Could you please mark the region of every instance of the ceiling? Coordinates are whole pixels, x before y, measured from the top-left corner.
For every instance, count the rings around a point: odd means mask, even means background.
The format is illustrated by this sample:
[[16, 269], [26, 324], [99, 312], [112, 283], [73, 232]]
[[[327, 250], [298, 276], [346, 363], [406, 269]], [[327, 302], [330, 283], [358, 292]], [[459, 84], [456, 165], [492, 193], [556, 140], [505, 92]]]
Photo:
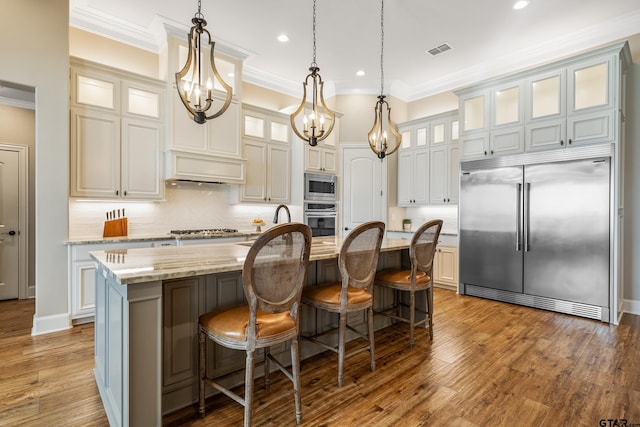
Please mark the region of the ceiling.
[[[407, 102], [462, 87], [478, 81], [550, 61], [617, 40], [629, 38], [635, 63], [640, 57], [640, 0], [531, 0], [529, 6], [518, 11], [512, 8], [512, 0], [388, 0], [384, 3], [384, 91]], [[243, 71], [243, 80], [295, 96], [301, 95], [301, 84], [312, 60], [312, 18], [313, 2], [309, 0], [202, 0], [202, 10], [217, 46], [246, 55]], [[325, 94], [380, 94], [380, 2], [369, 0], [317, 0], [317, 22], [316, 26], [317, 62], [326, 87]], [[166, 41], [166, 26], [188, 32], [190, 21], [197, 9], [197, 1], [153, 0], [70, 0], [70, 25], [88, 31], [155, 52], [160, 52]], [[453, 48], [434, 57], [425, 51], [445, 43]], [[286, 34], [290, 40], [284, 44], [276, 39], [279, 34]], [[358, 70], [365, 71], [365, 76], [355, 76]]]

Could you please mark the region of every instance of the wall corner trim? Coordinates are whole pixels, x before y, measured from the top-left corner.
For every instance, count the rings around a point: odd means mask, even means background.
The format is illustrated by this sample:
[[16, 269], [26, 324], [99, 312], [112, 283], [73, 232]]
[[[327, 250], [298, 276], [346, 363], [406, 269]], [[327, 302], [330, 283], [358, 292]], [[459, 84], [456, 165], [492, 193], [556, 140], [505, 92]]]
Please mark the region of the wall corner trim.
[[624, 313], [632, 314], [636, 315], [640, 315], [640, 300], [631, 300], [625, 299], [624, 302], [623, 309]]
[[31, 335], [34, 336], [70, 329], [72, 326], [69, 313], [64, 313], [55, 315], [39, 317], [34, 314], [33, 321], [33, 325]]

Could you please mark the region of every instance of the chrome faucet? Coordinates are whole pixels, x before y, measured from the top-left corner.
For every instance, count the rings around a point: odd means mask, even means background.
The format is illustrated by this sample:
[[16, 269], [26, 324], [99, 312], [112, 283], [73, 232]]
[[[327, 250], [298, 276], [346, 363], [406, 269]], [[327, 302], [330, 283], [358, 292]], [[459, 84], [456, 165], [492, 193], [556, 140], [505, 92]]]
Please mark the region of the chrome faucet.
[[291, 222], [291, 214], [289, 209], [286, 205], [282, 204], [276, 208], [276, 209], [273, 221], [273, 224], [278, 224], [278, 218], [279, 212], [281, 208], [284, 208], [287, 214], [287, 218], [288, 222]]

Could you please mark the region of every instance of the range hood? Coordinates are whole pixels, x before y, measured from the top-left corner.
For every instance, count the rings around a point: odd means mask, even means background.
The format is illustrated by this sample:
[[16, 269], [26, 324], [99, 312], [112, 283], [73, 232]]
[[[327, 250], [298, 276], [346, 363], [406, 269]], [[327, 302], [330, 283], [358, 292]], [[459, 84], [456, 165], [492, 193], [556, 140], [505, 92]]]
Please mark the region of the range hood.
[[170, 149], [165, 152], [165, 179], [168, 181], [185, 182], [197, 182], [227, 184], [241, 184], [245, 182], [245, 176], [246, 162], [244, 159], [214, 155], [189, 151]]

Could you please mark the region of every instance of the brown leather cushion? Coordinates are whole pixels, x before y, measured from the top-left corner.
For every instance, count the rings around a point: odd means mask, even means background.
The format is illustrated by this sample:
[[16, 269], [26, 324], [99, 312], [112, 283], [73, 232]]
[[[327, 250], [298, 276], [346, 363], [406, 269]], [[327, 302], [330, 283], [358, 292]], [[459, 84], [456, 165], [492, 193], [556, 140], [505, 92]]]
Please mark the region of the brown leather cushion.
[[[317, 301], [315, 302], [331, 305], [340, 305], [340, 295], [342, 287], [342, 283], [335, 283], [316, 287], [304, 288], [303, 299], [309, 301]], [[372, 295], [364, 289], [361, 289], [349, 287], [347, 295], [347, 301], [349, 305], [363, 303], [372, 300]]]
[[[249, 307], [245, 305], [221, 312], [211, 312], [200, 316], [200, 323], [207, 329], [217, 335], [240, 341], [246, 340], [246, 331], [249, 320]], [[258, 310], [256, 322], [257, 338], [264, 338], [282, 333], [296, 328], [295, 321], [289, 316], [289, 312], [270, 314]]]
[[[390, 269], [386, 269], [381, 271], [377, 273], [375, 278], [376, 282], [391, 283], [402, 285], [410, 285], [410, 278], [411, 270]], [[425, 273], [421, 271], [417, 271], [416, 278], [416, 284], [419, 285], [428, 284], [431, 278]]]

